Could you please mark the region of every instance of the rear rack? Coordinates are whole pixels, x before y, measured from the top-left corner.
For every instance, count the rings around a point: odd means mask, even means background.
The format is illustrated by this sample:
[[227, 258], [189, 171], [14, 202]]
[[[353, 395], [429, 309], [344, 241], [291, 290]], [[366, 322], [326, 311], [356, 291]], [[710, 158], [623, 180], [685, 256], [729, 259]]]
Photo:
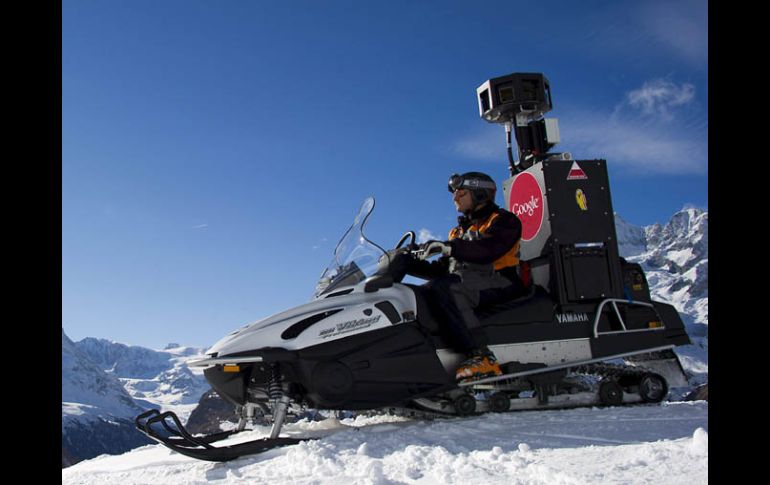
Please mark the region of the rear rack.
[[[658, 331], [665, 330], [665, 325], [658, 311], [653, 304], [639, 301], [609, 298], [602, 301], [598, 306], [595, 316], [593, 328], [593, 335], [595, 339], [602, 335], [615, 334], [622, 333], [641, 332]], [[624, 321], [617, 307], [618, 303], [629, 305], [643, 306], [652, 308], [661, 323], [660, 327], [641, 329], [636, 329], [628, 330]], [[611, 304], [621, 325], [624, 330], [619, 330], [600, 332], [598, 330], [599, 323], [604, 307], [607, 303]]]

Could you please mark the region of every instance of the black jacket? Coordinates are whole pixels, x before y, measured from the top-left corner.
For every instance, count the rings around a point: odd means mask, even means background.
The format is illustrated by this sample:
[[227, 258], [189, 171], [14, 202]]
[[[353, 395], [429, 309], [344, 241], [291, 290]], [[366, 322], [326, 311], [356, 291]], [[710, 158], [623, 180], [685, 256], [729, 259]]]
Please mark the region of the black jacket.
[[[465, 233], [472, 225], [481, 226], [495, 212], [499, 213], [487, 229], [476, 239], [471, 240], [458, 238], [446, 242], [453, 247], [451, 257], [463, 262], [482, 264], [491, 264], [511, 250], [520, 239], [522, 231], [521, 221], [514, 214], [501, 208], [495, 204], [489, 204], [468, 216], [459, 216], [458, 221], [459, 225], [450, 232], [455, 233], [459, 232]], [[425, 279], [433, 279], [444, 275], [448, 273], [450, 258], [443, 257], [433, 262], [415, 260], [409, 264], [408, 273], [417, 277]], [[515, 267], [502, 269], [500, 273], [512, 280], [518, 277], [515, 272]]]
[[490, 225], [478, 239], [468, 240], [464, 238], [456, 238], [449, 241], [452, 248], [452, 256], [460, 261], [483, 264], [492, 263], [506, 254], [520, 240], [522, 232], [522, 225], [517, 216], [510, 212], [501, 208], [495, 204], [488, 204], [472, 214], [468, 217], [462, 216], [458, 218], [459, 225], [452, 232], [465, 233], [473, 225], [479, 228], [494, 212], [498, 214]]

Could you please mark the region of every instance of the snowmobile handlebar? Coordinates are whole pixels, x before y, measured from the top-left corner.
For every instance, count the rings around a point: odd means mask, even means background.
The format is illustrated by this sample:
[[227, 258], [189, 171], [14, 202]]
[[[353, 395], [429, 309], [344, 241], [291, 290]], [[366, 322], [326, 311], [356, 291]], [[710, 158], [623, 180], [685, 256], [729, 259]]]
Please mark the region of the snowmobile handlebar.
[[395, 245], [394, 249], [399, 249], [408, 238], [410, 241], [406, 248], [415, 246], [415, 242], [416, 238], [415, 232], [410, 230], [405, 233], [399, 240], [397, 244]]
[[[421, 244], [416, 244], [416, 235], [414, 231], [410, 230], [403, 235], [395, 246], [393, 250], [389, 251], [391, 257], [396, 254], [401, 253], [405, 253], [416, 259], [422, 260], [427, 259], [440, 253], [433, 252], [429, 254], [427, 252], [427, 247], [430, 242], [440, 242], [431, 240]], [[404, 243], [409, 239], [409, 243], [404, 246]]]
[[[416, 242], [416, 234], [413, 230], [409, 230], [400, 238], [398, 242], [390, 252], [392, 256], [399, 253], [405, 253], [417, 259], [422, 259], [426, 258], [425, 249], [424, 245], [418, 245]], [[408, 239], [409, 243], [404, 246], [404, 244]]]

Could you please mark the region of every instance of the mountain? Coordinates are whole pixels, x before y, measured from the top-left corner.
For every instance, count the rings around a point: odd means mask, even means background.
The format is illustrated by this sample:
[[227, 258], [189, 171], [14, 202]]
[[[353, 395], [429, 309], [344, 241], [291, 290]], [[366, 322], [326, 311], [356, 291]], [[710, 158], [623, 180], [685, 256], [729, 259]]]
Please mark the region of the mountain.
[[93, 419], [100, 416], [121, 417], [131, 417], [143, 409], [130, 397], [119, 379], [107, 373], [95, 363], [71, 341], [62, 328], [62, 401], [69, 409], [80, 408], [82, 412], [67, 413], [63, 418], [69, 419], [75, 416], [82, 416], [78, 419]]
[[111, 454], [120, 453], [151, 442], [136, 431], [133, 425], [133, 418], [144, 409], [130, 396], [119, 379], [105, 372], [76, 346], [67, 336], [62, 328], [62, 467], [69, 466], [82, 460], [106, 453]]
[[690, 315], [699, 323], [708, 324], [708, 213], [700, 209], [688, 208], [676, 213], [667, 224], [663, 225], [657, 223], [643, 228], [629, 224], [616, 214], [615, 216], [620, 254], [630, 261], [640, 263], [646, 272], [649, 284], [656, 297], [673, 303], [680, 312]]
[[136, 346], [130, 346], [103, 339], [89, 338], [77, 342], [76, 346], [92, 361], [97, 364], [104, 370], [118, 377], [143, 378], [153, 378], [162, 372], [171, 368], [170, 354]]
[[186, 364], [187, 360], [203, 357], [205, 349], [170, 344], [160, 351], [138, 346], [131, 346], [103, 339], [85, 338], [74, 345], [106, 372], [119, 378], [126, 391], [135, 399], [140, 401], [147, 407], [154, 407], [175, 411], [184, 421], [197, 404], [200, 398], [209, 388], [200, 370], [192, 371]]
[[644, 270], [654, 299], [672, 304], [681, 315], [693, 345], [678, 347], [676, 351], [693, 385], [699, 385], [707, 381], [708, 373], [708, 211], [696, 208], [684, 208], [672, 216], [666, 224], [657, 223], [646, 227], [635, 226], [625, 221], [615, 213], [616, 230], [620, 254], [629, 261], [641, 264]]
[[157, 408], [175, 411], [184, 421], [197, 405], [199, 399], [209, 388], [201, 372], [193, 373], [186, 365], [186, 360], [201, 356], [204, 350], [171, 344], [161, 351], [123, 344], [103, 339], [87, 338], [75, 343], [70, 340], [62, 329], [62, 467], [102, 454], [117, 454], [151, 442], [134, 428], [133, 418], [148, 408]]

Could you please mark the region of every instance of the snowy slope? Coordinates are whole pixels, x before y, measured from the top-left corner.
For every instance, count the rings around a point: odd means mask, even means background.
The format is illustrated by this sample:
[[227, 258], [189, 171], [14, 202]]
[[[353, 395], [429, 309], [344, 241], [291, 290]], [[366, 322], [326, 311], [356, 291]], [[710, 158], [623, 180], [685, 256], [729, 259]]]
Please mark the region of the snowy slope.
[[[348, 426], [327, 437], [224, 463], [198, 461], [172, 452], [159, 445], [146, 446], [119, 456], [104, 456], [75, 465], [62, 471], [62, 484], [150, 484], [202, 483], [235, 484], [246, 483], [279, 485], [288, 484], [568, 484], [613, 483], [704, 484], [708, 482], [708, 403], [700, 401], [619, 408], [594, 408], [483, 415], [472, 418], [423, 422], [384, 416], [345, 419], [340, 423]], [[302, 421], [285, 427], [285, 436], [316, 433], [328, 423]], [[252, 439], [269, 435], [269, 427], [260, 427], [247, 438]]]

